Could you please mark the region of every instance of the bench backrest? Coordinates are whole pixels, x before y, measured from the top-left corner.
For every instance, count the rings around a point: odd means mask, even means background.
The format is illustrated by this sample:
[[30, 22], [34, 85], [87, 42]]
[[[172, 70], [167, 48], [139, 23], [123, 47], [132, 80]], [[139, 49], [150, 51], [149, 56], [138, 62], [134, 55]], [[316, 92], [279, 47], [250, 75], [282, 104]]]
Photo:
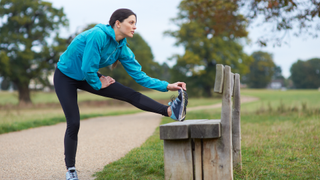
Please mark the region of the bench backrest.
[[[241, 104], [240, 87], [240, 75], [236, 73], [232, 73], [230, 66], [224, 66], [221, 64], [216, 64], [216, 75], [215, 79], [214, 92], [221, 94], [223, 94], [222, 99], [221, 122], [223, 129], [227, 128], [232, 132], [231, 134], [225, 131], [225, 133], [222, 133], [223, 142], [228, 146], [229, 146], [231, 142], [232, 152], [233, 166], [242, 169], [241, 161], [241, 127], [240, 122], [241, 124], [240, 113]], [[231, 98], [233, 95], [233, 102], [231, 102]]]

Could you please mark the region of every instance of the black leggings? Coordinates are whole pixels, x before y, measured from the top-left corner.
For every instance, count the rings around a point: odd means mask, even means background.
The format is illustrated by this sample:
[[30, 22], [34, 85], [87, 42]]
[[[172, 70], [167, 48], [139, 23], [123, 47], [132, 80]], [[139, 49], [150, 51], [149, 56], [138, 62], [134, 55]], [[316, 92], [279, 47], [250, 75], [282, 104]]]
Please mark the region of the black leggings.
[[67, 127], [65, 135], [64, 143], [65, 149], [65, 161], [67, 168], [75, 166], [75, 159], [77, 147], [77, 138], [80, 125], [80, 118], [79, 109], [77, 101], [77, 89], [85, 90], [91, 93], [106, 97], [112, 98], [128, 102], [140, 109], [147, 111], [157, 113], [168, 117], [167, 108], [169, 107], [157, 102], [142, 94], [117, 82], [110, 85], [106, 88], [100, 90], [96, 90], [91, 87], [86, 81], [80, 81], [72, 79], [65, 75], [57, 68], [54, 75], [54, 83], [55, 91], [57, 95], [64, 112], [66, 119], [67, 123]]

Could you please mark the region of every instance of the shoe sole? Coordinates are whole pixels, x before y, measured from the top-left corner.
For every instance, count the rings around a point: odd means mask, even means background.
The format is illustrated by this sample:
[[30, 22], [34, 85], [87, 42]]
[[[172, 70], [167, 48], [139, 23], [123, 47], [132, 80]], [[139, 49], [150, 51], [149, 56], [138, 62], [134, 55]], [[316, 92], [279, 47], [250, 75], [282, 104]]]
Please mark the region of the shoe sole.
[[179, 114], [183, 115], [183, 116], [179, 118], [179, 121], [184, 121], [186, 113], [185, 112], [186, 107], [185, 109], [185, 107], [186, 95], [184, 90], [182, 90], [182, 103], [183, 105], [181, 109], [180, 108], [180, 113]]

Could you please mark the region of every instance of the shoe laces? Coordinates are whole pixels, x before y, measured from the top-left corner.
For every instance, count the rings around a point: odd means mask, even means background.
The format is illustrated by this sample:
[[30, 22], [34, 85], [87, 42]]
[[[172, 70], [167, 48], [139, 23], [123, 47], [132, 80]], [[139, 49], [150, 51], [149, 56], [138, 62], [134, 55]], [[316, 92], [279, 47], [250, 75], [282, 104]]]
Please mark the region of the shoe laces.
[[69, 174], [71, 178], [77, 178], [77, 175], [75, 170], [69, 170]]
[[[170, 98], [171, 100], [168, 104], [170, 106], [172, 105], [174, 108], [176, 104], [178, 104], [178, 101], [180, 99], [176, 98], [173, 94]], [[178, 100], [177, 100], [178, 99]]]

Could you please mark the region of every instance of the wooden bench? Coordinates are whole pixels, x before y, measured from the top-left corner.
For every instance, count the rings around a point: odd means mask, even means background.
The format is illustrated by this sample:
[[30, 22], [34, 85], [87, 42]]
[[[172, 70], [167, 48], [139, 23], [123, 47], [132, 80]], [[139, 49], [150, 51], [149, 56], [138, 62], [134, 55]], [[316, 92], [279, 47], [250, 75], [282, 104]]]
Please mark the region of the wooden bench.
[[165, 124], [160, 126], [160, 139], [164, 140], [164, 160], [165, 180], [209, 180], [213, 179], [222, 180], [226, 180], [233, 179], [233, 168], [242, 169], [241, 160], [241, 139], [240, 116], [240, 78], [239, 74], [233, 74], [230, 67], [216, 64], [216, 75], [214, 88], [214, 92], [222, 94], [222, 98], [221, 119], [212, 120], [208, 119], [187, 120], [182, 122], [176, 122]]

